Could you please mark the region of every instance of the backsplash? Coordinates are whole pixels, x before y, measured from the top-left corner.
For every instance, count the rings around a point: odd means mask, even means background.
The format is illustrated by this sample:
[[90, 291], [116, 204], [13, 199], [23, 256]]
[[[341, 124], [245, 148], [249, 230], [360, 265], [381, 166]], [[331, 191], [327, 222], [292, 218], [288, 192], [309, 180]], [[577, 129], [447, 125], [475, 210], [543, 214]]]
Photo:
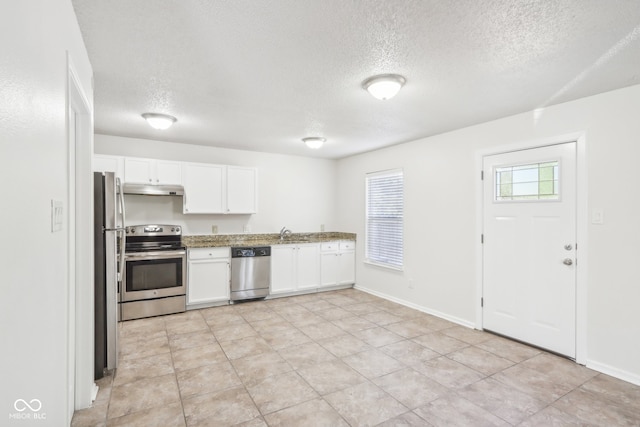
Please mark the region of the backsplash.
[[[300, 215], [297, 211], [293, 210], [286, 212], [270, 213], [271, 206], [262, 206], [258, 214], [183, 214], [183, 196], [161, 196], [125, 195], [126, 221], [126, 226], [157, 223], [183, 226], [183, 235], [245, 234], [250, 233], [272, 233], [277, 232], [284, 226], [298, 232], [322, 232], [322, 224], [317, 221], [307, 220], [306, 215]], [[333, 228], [334, 224], [324, 223], [325, 229]], [[217, 226], [217, 233], [212, 232], [212, 226]]]

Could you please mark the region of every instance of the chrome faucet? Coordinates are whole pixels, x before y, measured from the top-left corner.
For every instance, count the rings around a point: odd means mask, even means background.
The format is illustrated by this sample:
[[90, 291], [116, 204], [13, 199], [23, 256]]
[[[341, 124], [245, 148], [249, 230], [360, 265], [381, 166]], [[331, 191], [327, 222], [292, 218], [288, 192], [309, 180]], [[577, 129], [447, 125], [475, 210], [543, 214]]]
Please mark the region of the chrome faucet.
[[291, 235], [292, 231], [291, 230], [286, 228], [287, 227], [283, 227], [280, 231], [280, 240], [282, 240], [286, 237], [290, 235]]

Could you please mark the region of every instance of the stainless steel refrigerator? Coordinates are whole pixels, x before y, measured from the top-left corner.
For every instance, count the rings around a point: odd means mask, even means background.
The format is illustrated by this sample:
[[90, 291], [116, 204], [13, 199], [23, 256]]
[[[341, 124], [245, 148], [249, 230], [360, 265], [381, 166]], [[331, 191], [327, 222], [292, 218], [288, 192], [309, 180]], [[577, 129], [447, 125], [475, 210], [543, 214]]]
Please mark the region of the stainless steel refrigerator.
[[125, 212], [124, 207], [124, 200], [119, 179], [111, 172], [95, 172], [94, 177], [94, 245], [95, 267], [95, 349], [94, 372], [95, 379], [103, 378], [105, 370], [111, 370], [117, 367], [118, 343], [118, 331], [117, 327], [119, 291], [124, 263], [124, 248], [125, 244], [124, 221]]

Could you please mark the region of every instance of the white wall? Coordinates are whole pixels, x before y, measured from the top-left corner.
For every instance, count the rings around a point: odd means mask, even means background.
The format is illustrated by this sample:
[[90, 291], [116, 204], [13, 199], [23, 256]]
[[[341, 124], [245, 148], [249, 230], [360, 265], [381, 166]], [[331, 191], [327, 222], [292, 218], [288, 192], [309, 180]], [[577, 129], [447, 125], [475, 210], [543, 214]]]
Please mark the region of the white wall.
[[182, 196], [150, 196], [126, 195], [127, 224], [164, 223], [184, 225], [184, 234], [211, 234], [211, 226], [216, 224], [220, 234], [242, 233], [245, 225], [249, 225], [252, 233], [275, 233], [285, 226], [296, 232], [317, 232], [324, 223], [326, 231], [344, 231], [335, 229], [336, 161], [329, 160], [219, 148], [95, 134], [95, 153], [117, 155], [242, 166], [258, 168], [258, 213], [253, 215], [183, 215], [182, 210]]
[[[70, 357], [69, 344], [74, 339], [68, 332], [70, 321], [68, 304], [71, 291], [68, 274], [68, 213], [67, 90], [67, 51], [70, 56], [80, 79], [81, 86], [92, 104], [91, 68], [71, 3], [67, 0], [29, 0], [4, 3], [0, 17], [0, 38], [2, 42], [0, 61], [0, 137], [1, 180], [4, 184], [0, 222], [3, 226], [4, 245], [0, 259], [0, 340], [2, 344], [0, 400], [1, 425], [68, 425], [70, 418], [69, 388], [67, 366]], [[46, 417], [46, 421], [30, 419], [22, 421], [9, 418], [15, 412], [14, 401], [39, 399], [43, 405], [37, 415]], [[52, 199], [63, 201], [65, 222], [64, 230], [51, 233], [50, 204]], [[90, 165], [90, 148], [85, 158], [78, 159], [82, 165]], [[21, 414], [36, 416], [28, 410]], [[93, 319], [77, 319], [86, 323]]]
[[[357, 285], [418, 305], [425, 309], [469, 325], [475, 322], [476, 257], [474, 249], [476, 244], [476, 154], [479, 149], [585, 131], [586, 135], [589, 210], [604, 209], [605, 225], [588, 225], [588, 295], [587, 357], [589, 366], [640, 384], [640, 265], [640, 199], [639, 136], [640, 86], [635, 86], [532, 112], [518, 115], [338, 161], [338, 223], [340, 228], [356, 232], [361, 236], [357, 244]], [[364, 177], [367, 172], [404, 167], [406, 208], [405, 239], [405, 272], [394, 272], [363, 264], [364, 244]], [[410, 278], [414, 281], [415, 289], [408, 288]]]

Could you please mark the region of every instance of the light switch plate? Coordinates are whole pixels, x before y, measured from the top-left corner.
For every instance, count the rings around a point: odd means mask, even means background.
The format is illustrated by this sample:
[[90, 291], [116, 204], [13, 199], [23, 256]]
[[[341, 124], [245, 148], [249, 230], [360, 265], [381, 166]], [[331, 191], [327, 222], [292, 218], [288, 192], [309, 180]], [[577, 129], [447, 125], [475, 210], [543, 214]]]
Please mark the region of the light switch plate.
[[212, 230], [212, 234], [217, 234], [218, 232], [218, 226], [216, 225], [212, 225], [211, 230]]
[[51, 232], [57, 232], [62, 230], [63, 226], [63, 205], [62, 201], [55, 200], [51, 200]]
[[243, 226], [243, 232], [246, 233], [250, 233], [251, 231], [251, 225], [247, 224]]
[[604, 214], [602, 209], [594, 209], [592, 212], [592, 218], [591, 223], [596, 225], [600, 225], [604, 224]]

